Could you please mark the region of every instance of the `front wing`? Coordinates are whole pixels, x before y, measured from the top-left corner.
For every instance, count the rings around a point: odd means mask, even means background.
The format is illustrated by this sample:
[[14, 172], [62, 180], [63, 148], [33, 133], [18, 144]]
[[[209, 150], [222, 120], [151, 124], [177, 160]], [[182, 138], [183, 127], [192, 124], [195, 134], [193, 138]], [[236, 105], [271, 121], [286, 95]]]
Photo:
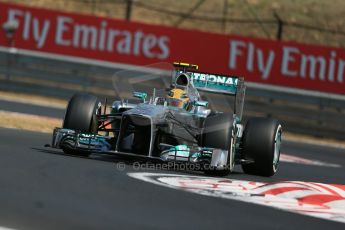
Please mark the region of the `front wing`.
[[55, 128], [53, 134], [51, 147], [61, 149], [68, 150], [68, 149], [100, 154], [110, 154], [124, 157], [150, 160], [162, 162], [171, 162], [180, 163], [197, 164], [201, 166], [201, 168], [206, 168], [217, 170], [222, 170], [227, 168], [228, 152], [220, 149], [193, 146], [181, 145], [173, 146], [162, 143], [160, 146], [162, 149], [160, 156], [156, 157], [152, 156], [146, 156], [132, 153], [120, 152], [115, 150], [115, 139], [112, 137], [99, 135], [99, 134], [84, 133], [78, 132], [74, 130], [61, 128]]

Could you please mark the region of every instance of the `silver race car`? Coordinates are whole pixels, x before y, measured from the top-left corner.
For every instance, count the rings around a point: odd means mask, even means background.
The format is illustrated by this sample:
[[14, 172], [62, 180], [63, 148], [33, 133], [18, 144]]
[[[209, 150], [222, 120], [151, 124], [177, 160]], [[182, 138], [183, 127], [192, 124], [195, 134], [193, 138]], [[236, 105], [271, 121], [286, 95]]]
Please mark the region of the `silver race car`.
[[[150, 92], [133, 92], [133, 96], [141, 101], [135, 103], [122, 100], [112, 102], [111, 112], [107, 112], [96, 96], [84, 93], [75, 94], [69, 101], [62, 128], [55, 128], [52, 141], [52, 147], [61, 149], [66, 153], [87, 156], [91, 154], [111, 154], [142, 158], [150, 161], [169, 162], [198, 165], [205, 173], [215, 175], [227, 175], [233, 171], [235, 164], [241, 164], [244, 173], [266, 176], [271, 176], [275, 174], [279, 163], [282, 128], [280, 122], [274, 119], [262, 118], [255, 118], [249, 119], [245, 127], [242, 123], [242, 115], [245, 93], [244, 79], [240, 77], [228, 76], [198, 72], [198, 66], [186, 63], [174, 63], [171, 73], [171, 85], [166, 89], [154, 89]], [[221, 112], [210, 108], [209, 103], [199, 95], [203, 93], [222, 95], [232, 101], [231, 112]]]

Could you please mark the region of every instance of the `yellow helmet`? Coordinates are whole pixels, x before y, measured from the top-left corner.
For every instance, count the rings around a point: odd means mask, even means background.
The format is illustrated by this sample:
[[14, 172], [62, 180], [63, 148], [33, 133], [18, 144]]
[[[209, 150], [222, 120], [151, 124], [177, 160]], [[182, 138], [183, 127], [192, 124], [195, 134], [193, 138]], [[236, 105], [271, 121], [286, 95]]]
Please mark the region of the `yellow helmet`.
[[169, 105], [174, 106], [181, 108], [187, 108], [188, 105], [190, 101], [189, 97], [187, 95], [186, 91], [182, 89], [176, 88], [169, 91], [168, 99]]

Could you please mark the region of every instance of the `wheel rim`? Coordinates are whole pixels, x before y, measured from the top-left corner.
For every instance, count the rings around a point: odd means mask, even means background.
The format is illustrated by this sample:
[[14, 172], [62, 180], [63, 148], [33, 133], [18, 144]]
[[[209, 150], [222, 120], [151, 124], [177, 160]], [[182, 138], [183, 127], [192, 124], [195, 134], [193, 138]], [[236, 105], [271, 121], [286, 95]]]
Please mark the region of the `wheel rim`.
[[279, 125], [276, 132], [275, 137], [274, 151], [273, 162], [273, 171], [276, 172], [278, 167], [279, 162], [280, 154], [281, 143], [282, 129], [281, 125]]
[[234, 144], [234, 138], [231, 138], [231, 140], [229, 152], [229, 168], [230, 172], [232, 172], [234, 168], [235, 164], [235, 159]]

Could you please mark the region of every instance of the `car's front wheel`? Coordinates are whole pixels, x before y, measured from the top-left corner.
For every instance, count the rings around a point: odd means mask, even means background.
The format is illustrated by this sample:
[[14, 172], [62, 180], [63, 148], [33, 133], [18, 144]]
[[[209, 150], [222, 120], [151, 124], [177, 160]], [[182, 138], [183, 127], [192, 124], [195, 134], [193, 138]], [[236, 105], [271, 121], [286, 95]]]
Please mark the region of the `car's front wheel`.
[[[79, 132], [90, 133], [96, 133], [98, 129], [97, 113], [101, 105], [97, 97], [93, 95], [85, 93], [76, 93], [70, 100], [67, 107], [65, 115], [63, 124], [63, 128], [74, 130]], [[78, 151], [68, 146], [62, 146], [63, 151], [68, 154], [89, 156], [89, 152]]]
[[[207, 117], [204, 124], [204, 132], [202, 137], [203, 143], [201, 144], [205, 147], [208, 147], [228, 151], [226, 165], [222, 165], [218, 166], [224, 168], [220, 169], [216, 167], [214, 168], [209, 168], [205, 169], [205, 173], [209, 175], [219, 176], [223, 176], [227, 175], [233, 171], [235, 166], [235, 156], [236, 136], [234, 135], [233, 120], [233, 115], [228, 113], [223, 113]], [[213, 154], [212, 158], [217, 157], [223, 157], [221, 156], [216, 156], [216, 154]]]

